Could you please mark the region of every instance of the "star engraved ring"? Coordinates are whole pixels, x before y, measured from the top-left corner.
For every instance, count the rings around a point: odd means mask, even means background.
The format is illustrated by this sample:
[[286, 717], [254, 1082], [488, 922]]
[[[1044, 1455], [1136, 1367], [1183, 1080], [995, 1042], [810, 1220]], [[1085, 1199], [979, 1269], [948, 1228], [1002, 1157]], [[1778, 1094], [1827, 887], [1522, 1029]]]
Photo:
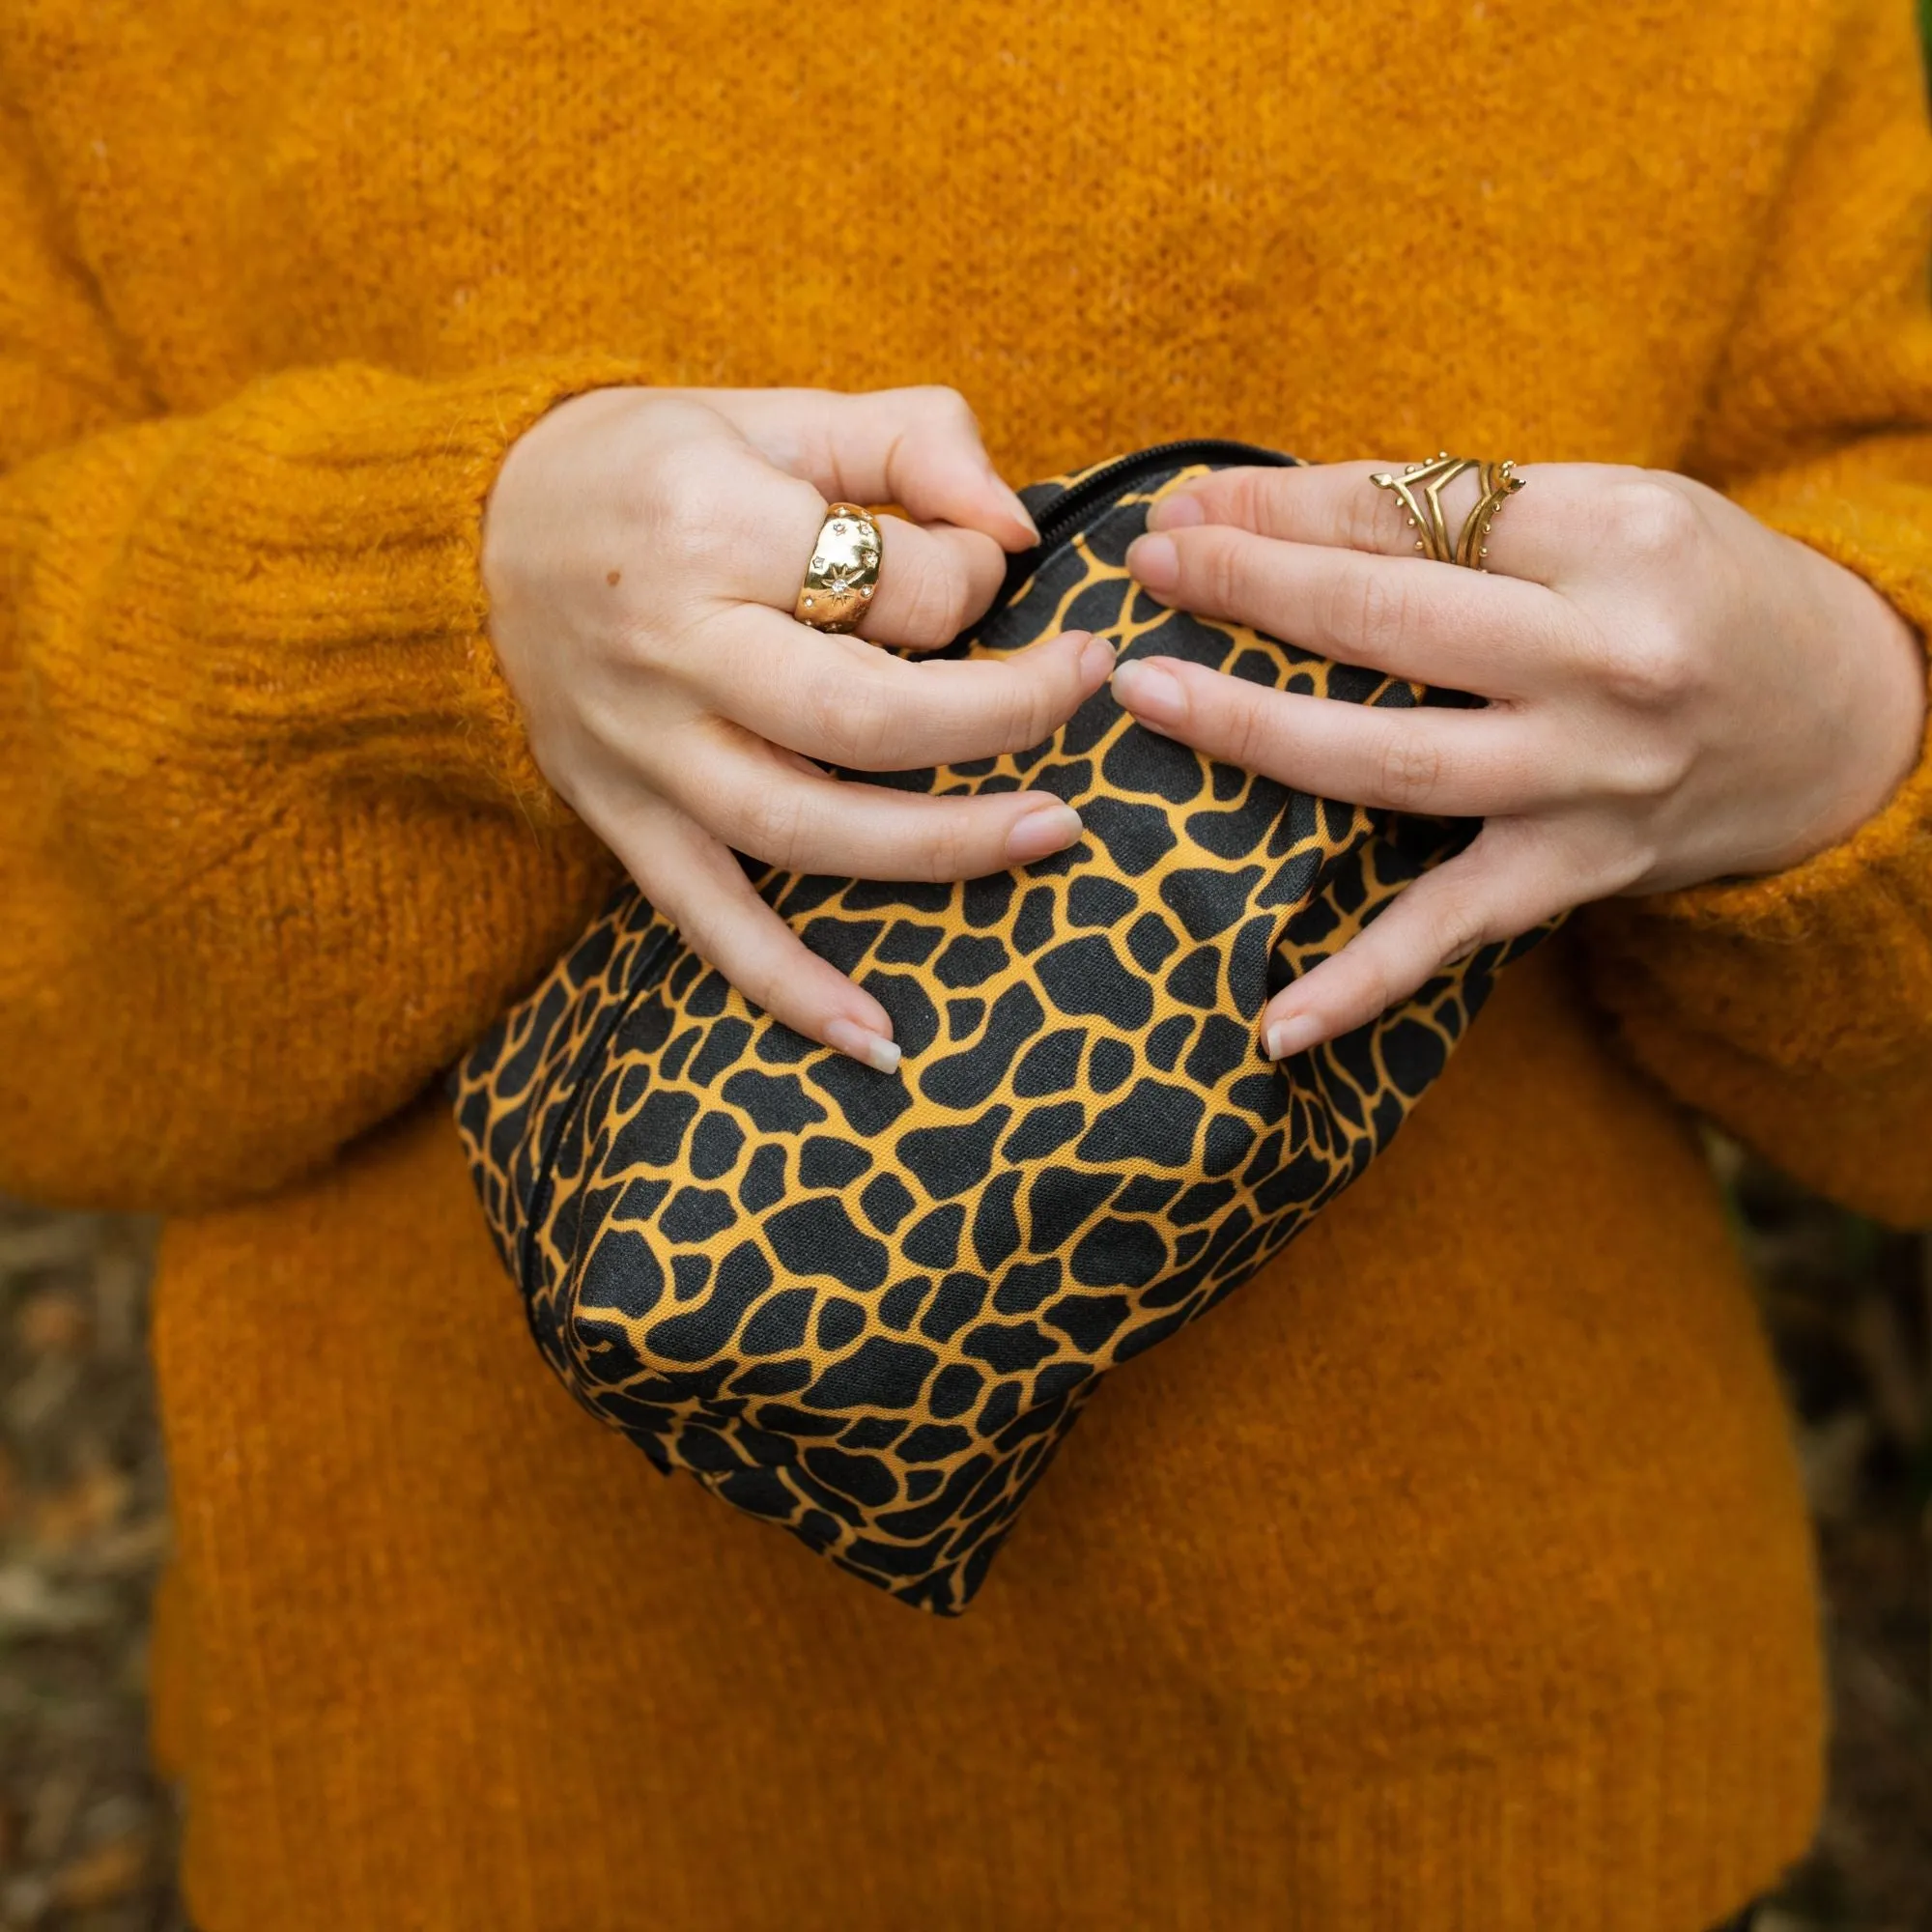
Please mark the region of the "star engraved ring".
[[[1387, 472], [1376, 472], [1370, 479], [1376, 488], [1392, 492], [1404, 507], [1407, 524], [1419, 533], [1413, 549], [1434, 560], [1486, 570], [1487, 541], [1492, 524], [1505, 499], [1523, 486], [1526, 479], [1516, 474], [1513, 461], [1495, 463], [1451, 456], [1445, 450], [1430, 461], [1406, 466], [1400, 476]], [[1451, 541], [1439, 494], [1451, 482], [1471, 469], [1477, 471], [1480, 497]]]
[[876, 592], [882, 557], [882, 534], [877, 521], [865, 508], [846, 502], [834, 502], [826, 512], [792, 611], [797, 621], [826, 633], [846, 634], [856, 629]]

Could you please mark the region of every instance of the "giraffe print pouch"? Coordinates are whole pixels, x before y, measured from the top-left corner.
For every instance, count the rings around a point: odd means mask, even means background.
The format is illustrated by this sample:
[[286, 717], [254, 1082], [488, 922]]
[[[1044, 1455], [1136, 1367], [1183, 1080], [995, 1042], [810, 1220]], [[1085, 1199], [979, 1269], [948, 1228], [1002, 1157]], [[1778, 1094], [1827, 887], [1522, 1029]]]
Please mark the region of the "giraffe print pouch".
[[[648, 1455], [911, 1605], [951, 1615], [971, 1602], [1031, 1489], [1109, 1369], [1174, 1334], [1241, 1284], [1369, 1164], [1437, 1074], [1518, 943], [1481, 950], [1369, 1026], [1275, 1067], [1260, 1055], [1255, 1022], [1267, 996], [1345, 943], [1420, 871], [1461, 847], [1474, 828], [1324, 802], [1207, 759], [1132, 723], [1104, 687], [1046, 742], [1015, 754], [870, 781], [937, 793], [1047, 789], [1077, 807], [1088, 830], [1077, 845], [1019, 871], [950, 886], [769, 874], [759, 890], [811, 949], [853, 976], [892, 1012], [904, 1062], [889, 1076], [831, 1053], [766, 1017], [696, 958], [635, 890], [623, 890], [545, 981], [480, 1042], [452, 1080], [459, 1129], [489, 1221], [544, 1355], [580, 1402]], [[1205, 468], [1291, 460], [1236, 444], [1170, 444], [1027, 493], [1043, 536], [952, 655], [997, 656], [1067, 627], [1107, 635], [1125, 655], [1180, 655], [1261, 684], [1377, 706], [1464, 701], [1155, 605], [1127, 579], [1122, 557], [1155, 494]]]

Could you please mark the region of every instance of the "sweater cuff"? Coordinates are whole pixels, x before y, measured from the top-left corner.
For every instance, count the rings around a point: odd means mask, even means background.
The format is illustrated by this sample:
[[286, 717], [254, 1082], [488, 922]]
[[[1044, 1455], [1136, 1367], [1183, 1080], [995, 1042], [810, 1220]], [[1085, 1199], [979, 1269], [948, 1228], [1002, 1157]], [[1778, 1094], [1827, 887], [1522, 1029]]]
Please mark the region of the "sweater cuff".
[[[1924, 935], [1932, 920], [1932, 719], [1916, 766], [1887, 804], [1846, 839], [1781, 872], [1604, 903], [1591, 911], [1610, 972], [1646, 981], [1685, 1017], [1697, 1013], [1700, 1030], [1749, 1042], [1754, 1054], [1794, 1068], [1851, 1070], [1851, 1063], [1885, 1063], [1901, 1043], [1885, 1018], [1922, 1014], [1932, 1003], [1932, 987], [1902, 983], [1926, 978]], [[1734, 492], [1735, 498], [1770, 526], [1809, 546], [1870, 582], [1925, 639], [1932, 636], [1932, 538], [1923, 485], [1876, 483], [1867, 475], [1846, 493], [1831, 462]], [[1627, 1007], [1636, 987], [1628, 980], [1614, 1006]]]
[[517, 809], [538, 825], [571, 817], [532, 760], [515, 699], [490, 644], [481, 563], [482, 519], [487, 497], [509, 446], [555, 404], [593, 389], [648, 381], [639, 364], [599, 353], [519, 363], [442, 382], [415, 382], [357, 366], [264, 383], [224, 410], [216, 479], [191, 458], [177, 469], [183, 551], [215, 601], [224, 639], [221, 706], [242, 729], [270, 719], [291, 756], [352, 779], [408, 779]]

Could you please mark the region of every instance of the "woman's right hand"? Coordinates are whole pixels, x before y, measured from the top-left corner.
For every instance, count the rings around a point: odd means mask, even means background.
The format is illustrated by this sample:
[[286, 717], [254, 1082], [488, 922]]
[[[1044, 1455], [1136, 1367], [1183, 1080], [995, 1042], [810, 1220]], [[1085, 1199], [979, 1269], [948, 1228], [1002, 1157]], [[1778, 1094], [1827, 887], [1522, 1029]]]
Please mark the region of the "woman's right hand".
[[[1041, 741], [1108, 677], [1114, 655], [1105, 641], [1070, 632], [1002, 661], [914, 663], [872, 646], [937, 649], [985, 610], [1004, 577], [1005, 555], [1036, 539], [1021, 504], [992, 469], [966, 404], [952, 390], [923, 388], [847, 395], [822, 391], [614, 388], [585, 394], [554, 408], [511, 447], [490, 496], [482, 554], [492, 639], [543, 774], [700, 954], [750, 998], [796, 1031], [886, 1071], [899, 1059], [885, 1008], [806, 946], [754, 894], [731, 848], [788, 870], [882, 879], [956, 880], [1025, 865], [1072, 843], [1083, 828], [1069, 806], [1037, 791], [940, 799], [836, 780], [821, 765], [888, 772], [995, 755]], [[899, 503], [916, 522], [884, 518], [881, 578], [859, 637], [826, 636], [793, 621], [792, 604], [830, 499]]]

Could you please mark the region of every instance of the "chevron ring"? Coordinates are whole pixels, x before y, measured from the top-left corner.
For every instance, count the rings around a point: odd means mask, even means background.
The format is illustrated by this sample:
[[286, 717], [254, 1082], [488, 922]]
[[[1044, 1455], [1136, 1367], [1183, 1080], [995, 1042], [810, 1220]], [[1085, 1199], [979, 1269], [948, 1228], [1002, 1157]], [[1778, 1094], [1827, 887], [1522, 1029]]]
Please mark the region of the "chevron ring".
[[[1523, 486], [1525, 479], [1515, 473], [1513, 461], [1494, 463], [1450, 456], [1445, 450], [1432, 461], [1407, 465], [1400, 476], [1389, 472], [1376, 472], [1371, 479], [1376, 488], [1391, 492], [1402, 502], [1408, 526], [1419, 532], [1413, 549], [1432, 559], [1485, 571], [1489, 529], [1504, 500]], [[1452, 543], [1439, 496], [1444, 487], [1469, 469], [1478, 471], [1479, 498]]]

